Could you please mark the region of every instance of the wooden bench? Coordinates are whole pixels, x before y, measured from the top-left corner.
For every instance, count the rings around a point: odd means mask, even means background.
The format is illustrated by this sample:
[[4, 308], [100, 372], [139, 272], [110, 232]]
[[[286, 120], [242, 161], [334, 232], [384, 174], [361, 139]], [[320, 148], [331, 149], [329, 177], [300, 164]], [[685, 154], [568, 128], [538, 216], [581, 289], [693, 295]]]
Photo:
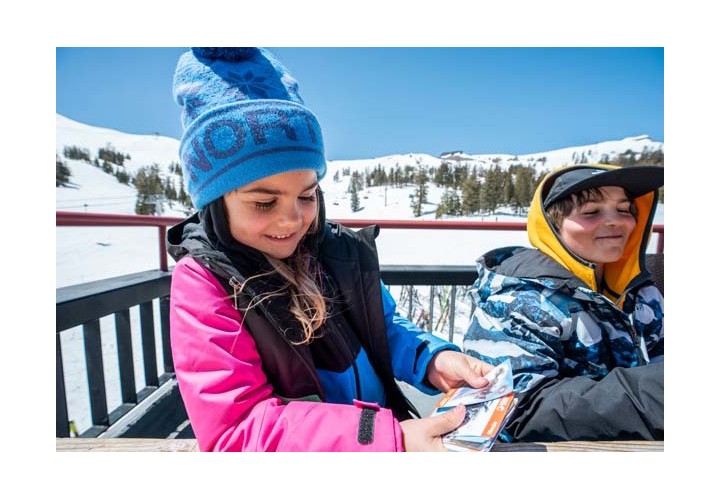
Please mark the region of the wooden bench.
[[[195, 452], [199, 450], [195, 439], [151, 439], [129, 438], [56, 438], [56, 452]], [[640, 452], [664, 452], [664, 441], [623, 441], [603, 442], [575, 441], [573, 442], [534, 443], [498, 443], [492, 447], [492, 452]]]

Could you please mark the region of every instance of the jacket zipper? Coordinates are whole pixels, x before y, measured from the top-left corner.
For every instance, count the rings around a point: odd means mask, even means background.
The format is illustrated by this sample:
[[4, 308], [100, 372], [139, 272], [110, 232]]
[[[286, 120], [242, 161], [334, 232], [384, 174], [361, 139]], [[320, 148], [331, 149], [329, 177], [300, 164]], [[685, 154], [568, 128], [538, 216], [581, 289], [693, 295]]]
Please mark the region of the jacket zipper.
[[627, 290], [614, 302], [602, 294], [598, 294], [601, 298], [611, 305], [624, 319], [633, 344], [636, 355], [641, 365], [648, 364], [640, 346], [640, 340], [633, 322], [628, 314], [624, 313], [617, 305], [627, 294]]
[[360, 383], [359, 372], [356, 364], [354, 359], [353, 358], [352, 365], [353, 368], [355, 379], [357, 395], [357, 399], [361, 401], [363, 400], [362, 396]]
[[615, 304], [618, 304], [625, 299], [630, 288], [629, 286], [621, 295], [613, 305], [617, 308], [626, 320], [629, 327], [629, 331], [635, 348], [636, 353], [640, 361], [640, 365], [645, 365], [649, 363], [649, 360], [646, 360], [645, 354], [642, 350], [640, 344], [639, 336], [635, 327], [634, 322], [632, 319], [632, 314], [626, 314]]
[[631, 323], [630, 327], [630, 331], [636, 352], [640, 361], [640, 365], [645, 365], [649, 363], [649, 361], [645, 359], [645, 355], [642, 350], [640, 344], [639, 337], [637, 334], [635, 327]]
[[[349, 346], [343, 331], [339, 331], [338, 327], [333, 323], [332, 329], [335, 336], [339, 338], [339, 342], [345, 352], [348, 359], [350, 360], [354, 376], [357, 399], [362, 401], [362, 395], [359, 370], [356, 361], [356, 357], [352, 355], [352, 351]], [[362, 349], [361, 345], [360, 349]]]

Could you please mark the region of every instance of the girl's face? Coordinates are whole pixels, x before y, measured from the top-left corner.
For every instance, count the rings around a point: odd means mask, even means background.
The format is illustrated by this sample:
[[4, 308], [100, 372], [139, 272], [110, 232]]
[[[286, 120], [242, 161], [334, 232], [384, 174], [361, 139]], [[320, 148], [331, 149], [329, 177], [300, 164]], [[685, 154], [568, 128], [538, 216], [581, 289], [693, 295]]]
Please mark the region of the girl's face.
[[312, 170], [297, 170], [278, 174], [261, 179], [225, 194], [224, 199], [231, 234], [238, 241], [276, 259], [284, 259], [293, 254], [299, 243], [317, 216], [318, 204], [316, 191], [318, 186], [316, 172]]
[[567, 247], [580, 257], [588, 261], [599, 264], [614, 262], [620, 259], [629, 237], [636, 225], [636, 221], [631, 212], [631, 203], [622, 187], [607, 186], [600, 188], [603, 198], [590, 201], [574, 208], [568, 216], [564, 218], [560, 225], [560, 236]]

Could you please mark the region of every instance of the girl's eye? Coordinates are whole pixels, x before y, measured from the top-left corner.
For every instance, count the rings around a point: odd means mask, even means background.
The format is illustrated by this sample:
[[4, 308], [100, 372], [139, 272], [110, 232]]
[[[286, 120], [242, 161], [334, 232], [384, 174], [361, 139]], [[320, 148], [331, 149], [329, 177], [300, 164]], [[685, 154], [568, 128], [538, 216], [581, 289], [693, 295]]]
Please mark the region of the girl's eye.
[[299, 200], [306, 203], [311, 203], [316, 201], [316, 195], [313, 191], [313, 194], [305, 196], [301, 196], [300, 195]]
[[276, 202], [274, 199], [273, 201], [267, 202], [255, 202], [255, 206], [257, 210], [262, 211], [266, 211], [270, 210], [275, 204]]

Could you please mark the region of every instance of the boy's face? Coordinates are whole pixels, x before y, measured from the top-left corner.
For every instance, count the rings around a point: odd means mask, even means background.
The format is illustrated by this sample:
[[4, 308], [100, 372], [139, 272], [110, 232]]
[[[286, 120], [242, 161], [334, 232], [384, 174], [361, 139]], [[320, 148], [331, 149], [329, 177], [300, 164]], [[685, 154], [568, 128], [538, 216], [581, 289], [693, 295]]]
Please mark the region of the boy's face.
[[565, 244], [576, 254], [585, 260], [599, 264], [614, 262], [620, 259], [629, 237], [636, 225], [636, 221], [631, 212], [631, 203], [622, 187], [607, 186], [600, 188], [602, 199], [597, 198], [575, 207], [569, 215], [562, 220], [559, 230], [560, 236]]
[[318, 211], [317, 190], [317, 176], [315, 170], [300, 170], [286, 172], [261, 179], [225, 194], [224, 199], [231, 234], [238, 241], [276, 259], [283, 259], [292, 255], [315, 219]]

